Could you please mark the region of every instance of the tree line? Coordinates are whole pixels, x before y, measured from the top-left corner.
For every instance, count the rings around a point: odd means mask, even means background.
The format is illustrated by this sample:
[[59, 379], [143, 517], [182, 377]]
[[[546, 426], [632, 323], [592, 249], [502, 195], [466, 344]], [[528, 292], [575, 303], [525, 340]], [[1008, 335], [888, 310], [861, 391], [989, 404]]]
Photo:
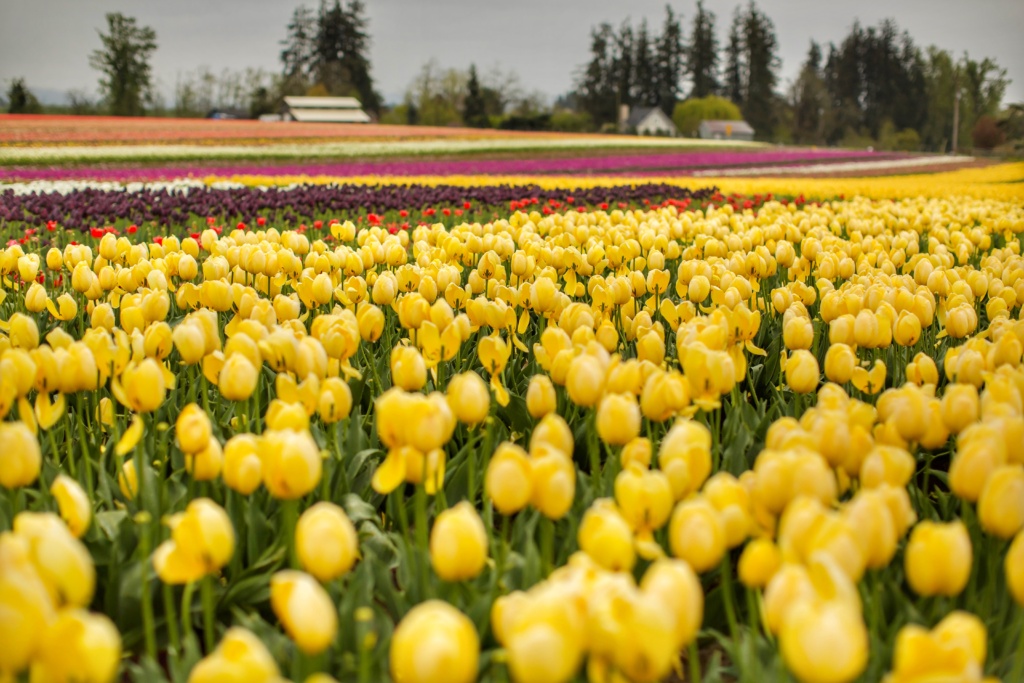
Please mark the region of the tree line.
[[[956, 136], [960, 145], [988, 146], [999, 141], [999, 130], [992, 132], [1009, 81], [1005, 70], [991, 59], [978, 60], [934, 46], [922, 48], [890, 19], [870, 28], [855, 22], [841, 43], [824, 45], [812, 40], [795, 82], [780, 91], [779, 43], [772, 20], [752, 1], [734, 10], [725, 41], [719, 42], [716, 15], [698, 1], [687, 31], [680, 16], [668, 6], [660, 35], [651, 35], [645, 19], [636, 28], [627, 20], [616, 29], [606, 22], [591, 29], [590, 58], [578, 71], [573, 95], [581, 110], [591, 118], [596, 128], [615, 129], [620, 105], [663, 108], [684, 134], [693, 132], [692, 120], [702, 112], [730, 118], [733, 110], [750, 123], [761, 140], [809, 144], [878, 145], [895, 149], [947, 151], [953, 144], [954, 110], [959, 106]], [[1005, 112], [1003, 124], [1016, 109]]]
[[[389, 123], [568, 130], [618, 130], [621, 107], [659, 107], [674, 120], [681, 134], [693, 135], [700, 120], [709, 118], [746, 119], [760, 139], [779, 142], [944, 151], [956, 146], [993, 147], [1020, 128], [1020, 107], [1000, 110], [1008, 83], [1007, 72], [991, 59], [976, 59], [934, 46], [921, 47], [891, 19], [867, 28], [856, 21], [839, 44], [812, 41], [795, 81], [780, 88], [779, 42], [772, 19], [752, 0], [734, 10], [724, 40], [720, 40], [718, 18], [698, 0], [690, 22], [668, 4], [661, 25], [652, 30], [647, 21], [599, 24], [591, 29], [589, 59], [576, 70], [573, 89], [550, 104], [545, 94], [526, 88], [515, 73], [494, 67], [481, 74], [473, 64], [467, 69], [443, 68], [433, 59], [422, 67], [399, 103], [386, 108], [371, 75], [369, 26], [362, 0], [321, 0], [317, 7], [297, 6], [284, 32], [278, 74], [256, 69], [213, 71], [206, 67], [178, 75], [170, 107], [163, 103], [153, 82], [149, 59], [157, 48], [156, 31], [119, 12], [106, 15], [106, 30], [99, 33], [101, 47], [90, 54], [89, 62], [100, 74], [100, 102], [91, 102], [81, 90], [69, 93], [70, 113], [205, 115], [212, 109], [225, 109], [254, 117], [278, 110], [285, 95], [355, 96], [372, 116]], [[7, 106], [12, 113], [43, 110], [22, 79], [13, 79], [7, 92]]]

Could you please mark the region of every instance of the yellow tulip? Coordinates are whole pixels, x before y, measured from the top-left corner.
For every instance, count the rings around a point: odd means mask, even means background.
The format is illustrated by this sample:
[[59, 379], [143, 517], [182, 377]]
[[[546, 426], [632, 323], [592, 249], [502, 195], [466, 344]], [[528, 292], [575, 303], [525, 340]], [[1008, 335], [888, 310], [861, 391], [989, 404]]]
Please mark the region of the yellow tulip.
[[651, 564], [645, 572], [640, 584], [640, 590], [645, 594], [656, 599], [673, 617], [675, 622], [675, 650], [679, 651], [695, 637], [702, 623], [704, 606], [704, 594], [699, 578], [689, 564], [681, 560], [659, 559]]
[[808, 351], [802, 349], [793, 352], [785, 362], [785, 375], [788, 386], [796, 393], [805, 394], [813, 392], [817, 388], [820, 377], [820, 372], [817, 359]]
[[22, 348], [29, 351], [36, 348], [39, 344], [39, 332], [34, 319], [21, 313], [14, 313], [10, 318], [8, 322], [9, 326], [9, 337], [11, 344], [14, 348]]
[[247, 400], [255, 390], [259, 377], [259, 369], [243, 354], [237, 353], [227, 357], [219, 373], [217, 384], [221, 394], [226, 400], [239, 402]]
[[30, 664], [40, 650], [50, 624], [54, 620], [55, 612], [51, 596], [31, 561], [29, 542], [24, 538], [11, 532], [1, 532], [0, 537], [0, 615], [0, 640], [4, 645], [0, 650], [0, 675], [13, 679]]
[[578, 406], [587, 407], [594, 406], [600, 400], [604, 387], [604, 381], [605, 373], [598, 358], [587, 354], [575, 357], [570, 364], [565, 385], [570, 399]]
[[337, 377], [329, 377], [322, 382], [318, 403], [318, 412], [321, 418], [325, 423], [330, 424], [347, 418], [351, 412], [352, 402], [352, 395], [348, 383]]
[[307, 509], [299, 518], [295, 532], [295, 543], [299, 561], [305, 570], [322, 582], [328, 582], [345, 574], [351, 569], [359, 555], [358, 535], [354, 526], [343, 509], [327, 501], [322, 501]]
[[415, 395], [407, 407], [407, 412], [400, 417], [404, 421], [407, 443], [423, 453], [426, 453], [441, 448], [450, 440], [456, 425], [456, 419], [445, 396], [439, 392], [432, 392], [429, 396]]
[[706, 499], [695, 497], [677, 504], [670, 521], [669, 530], [669, 540], [672, 553], [675, 557], [685, 560], [696, 572], [705, 572], [717, 565], [726, 551], [726, 530], [720, 515]]
[[527, 389], [526, 400], [527, 410], [534, 419], [539, 419], [554, 411], [557, 406], [557, 399], [554, 386], [550, 379], [547, 375], [540, 374], [532, 376]]
[[86, 493], [78, 482], [64, 474], [60, 474], [56, 477], [51, 485], [50, 492], [57, 499], [60, 515], [74, 536], [79, 539], [87, 530], [90, 524], [92, 516], [92, 504]]
[[748, 491], [736, 478], [726, 472], [719, 472], [706, 481], [702, 493], [703, 495], [719, 513], [726, 532], [726, 546], [731, 549], [745, 541], [753, 528], [752, 510]]
[[504, 442], [497, 447], [488, 465], [484, 483], [485, 493], [492, 502], [496, 510], [502, 515], [511, 515], [523, 509], [530, 502], [532, 491], [532, 467], [527, 453], [520, 447], [509, 442]]
[[764, 588], [782, 565], [782, 556], [778, 548], [770, 539], [758, 538], [750, 541], [744, 548], [737, 567], [738, 577], [743, 584], [751, 588]]
[[391, 678], [404, 683], [470, 683], [477, 679], [479, 662], [479, 638], [471, 621], [463, 614], [449, 604], [436, 600], [429, 600], [411, 609], [399, 623], [392, 636], [389, 658]]
[[314, 489], [320, 481], [322, 472], [322, 462], [320, 450], [310, 434], [305, 431], [284, 430], [276, 431], [264, 432], [262, 439], [262, 472], [264, 484], [274, 497], [284, 500], [294, 500], [302, 497]]
[[438, 515], [431, 530], [429, 543], [431, 563], [438, 576], [445, 581], [462, 581], [474, 578], [482, 571], [488, 556], [488, 536], [482, 520], [473, 506], [468, 501], [462, 501], [457, 505], [442, 512]]
[[531, 451], [541, 444], [550, 445], [567, 457], [571, 457], [574, 449], [574, 439], [573, 434], [568, 424], [562, 417], [555, 413], [548, 413], [535, 426], [531, 435], [529, 447]]
[[650, 467], [653, 450], [650, 439], [643, 437], [637, 437], [625, 445], [620, 454], [620, 461], [623, 470], [628, 469], [630, 464], [634, 462], [641, 466], [642, 470]]
[[988, 533], [1003, 539], [1013, 538], [1024, 526], [1024, 466], [1018, 464], [1003, 466], [995, 469], [989, 476], [978, 500], [977, 513], [982, 529]]
[[93, 614], [81, 609], [65, 609], [60, 612], [48, 631], [42, 645], [37, 668], [33, 668], [33, 680], [38, 675], [40, 679], [57, 683], [108, 683], [114, 680], [121, 663], [121, 637], [113, 622], [103, 614]]
[[1010, 545], [1004, 564], [1007, 583], [1012, 596], [1020, 606], [1024, 608], [1024, 531], [1020, 531]]
[[[572, 595], [553, 587], [536, 591], [504, 617], [509, 622], [502, 627], [503, 640], [508, 658], [508, 665], [512, 680], [518, 683], [567, 683], [577, 672], [583, 652], [583, 625], [581, 616], [572, 603]], [[494, 609], [498, 611], [500, 602], [496, 602]]]
[[69, 321], [75, 318], [78, 312], [78, 306], [74, 298], [68, 292], [58, 296], [56, 305], [48, 299], [46, 303], [46, 308], [55, 319], [62, 321]]
[[864, 457], [859, 474], [861, 483], [865, 488], [876, 488], [884, 484], [896, 487], [905, 487], [916, 470], [916, 463], [912, 455], [904, 449], [891, 446], [876, 446]]
[[209, 418], [200, 406], [194, 403], [190, 403], [183, 408], [176, 421], [176, 434], [180, 449], [187, 454], [195, 454], [207, 448], [212, 434], [212, 428]]
[[580, 549], [587, 553], [598, 565], [610, 571], [631, 571], [636, 559], [633, 544], [632, 530], [612, 499], [603, 498], [595, 500], [584, 514], [578, 530], [577, 537]]
[[225, 511], [212, 500], [205, 498], [199, 498], [191, 501], [184, 512], [173, 515], [167, 520], [172, 532], [172, 541], [181, 552], [199, 562], [205, 573], [214, 573], [227, 564], [234, 552], [235, 534], [230, 519]]
[[267, 650], [262, 641], [249, 631], [240, 627], [231, 627], [225, 634], [215, 651], [209, 654], [192, 668], [187, 683], [277, 683], [281, 680], [279, 670], [274, 659]]
[[949, 466], [949, 484], [953, 493], [965, 501], [974, 502], [978, 500], [991, 473], [1006, 463], [1006, 449], [1003, 436], [996, 426], [984, 423], [970, 426], [959, 435], [956, 452]]
[[681, 500], [700, 488], [711, 473], [711, 432], [700, 423], [689, 420], [683, 420], [676, 423], [662, 439], [658, 453], [659, 467], [669, 478], [675, 500]]
[[0, 443], [5, 444], [0, 451], [0, 484], [8, 489], [12, 489], [30, 485], [38, 478], [42, 461], [41, 450], [36, 437], [24, 422], [0, 422]]
[[426, 382], [426, 365], [422, 356], [415, 347], [407, 346], [396, 346], [391, 350], [390, 364], [392, 381], [394, 385], [408, 391], [416, 391], [422, 388]]
[[913, 529], [905, 551], [905, 568], [908, 582], [916, 594], [926, 597], [936, 595], [955, 596], [962, 592], [970, 576], [973, 555], [969, 534], [963, 522], [958, 520], [947, 524], [928, 521], [921, 522]]
[[868, 632], [861, 615], [848, 604], [838, 600], [826, 600], [804, 599], [791, 606], [783, 622], [779, 637], [779, 648], [788, 669], [794, 673], [799, 680], [805, 683], [848, 683], [860, 676], [868, 662]]
[[615, 500], [623, 517], [638, 534], [648, 534], [661, 528], [669, 519], [674, 501], [670, 480], [663, 472], [656, 470], [648, 470], [639, 463], [634, 462], [625, 466], [615, 479], [614, 488]]
[[57, 606], [79, 607], [88, 605], [92, 599], [95, 587], [96, 575], [91, 555], [82, 542], [75, 538], [59, 517], [50, 513], [38, 513], [22, 512], [14, 520], [14, 533], [28, 541], [30, 558]]
[[459, 421], [469, 426], [473, 426], [483, 422], [489, 413], [490, 405], [490, 392], [487, 385], [473, 370], [451, 377], [448, 385], [446, 394], [448, 403], [452, 412]]
[[301, 651], [308, 655], [318, 654], [329, 648], [338, 631], [338, 610], [325, 589], [309, 574], [292, 570], [279, 571], [271, 577], [270, 594], [271, 607], [289, 636]]
[[259, 454], [260, 444], [259, 438], [251, 434], [238, 434], [228, 440], [223, 449], [223, 465], [222, 474], [225, 484], [230, 488], [244, 495], [249, 495], [259, 486], [262, 480], [262, 461]]
[[163, 371], [159, 363], [150, 357], [138, 363], [134, 363], [126, 367], [120, 379], [120, 394], [117, 383], [114, 387], [114, 393], [121, 402], [136, 413], [151, 413], [161, 406], [165, 398], [166, 386]]
[[138, 491], [138, 475], [134, 461], [129, 459], [124, 462], [118, 475], [118, 485], [121, 492], [125, 499], [129, 500], [133, 500]]
[[197, 481], [212, 481], [220, 474], [223, 463], [223, 454], [221, 445], [216, 438], [211, 437], [205, 448], [193, 454], [185, 453], [185, 470]]
[[565, 516], [572, 505], [575, 495], [576, 469], [566, 455], [554, 449], [547, 448], [531, 455], [531, 504], [545, 516], [552, 520], [558, 520]]
[[601, 400], [598, 407], [596, 418], [597, 431], [601, 439], [607, 444], [620, 446], [627, 443], [638, 435], [641, 427], [641, 415], [640, 408], [633, 394], [606, 394]]

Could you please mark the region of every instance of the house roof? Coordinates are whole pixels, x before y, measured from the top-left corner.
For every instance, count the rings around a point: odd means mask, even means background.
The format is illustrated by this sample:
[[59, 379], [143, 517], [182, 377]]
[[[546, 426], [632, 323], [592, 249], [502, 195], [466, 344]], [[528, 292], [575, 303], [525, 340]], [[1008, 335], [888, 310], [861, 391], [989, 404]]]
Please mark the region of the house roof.
[[626, 122], [626, 125], [631, 128], [637, 128], [647, 117], [660, 111], [659, 107], [639, 107], [632, 110]]
[[369, 123], [372, 119], [360, 109], [329, 109], [313, 108], [309, 109], [293, 108], [288, 111], [295, 121], [304, 122], [333, 123]]
[[317, 109], [361, 109], [361, 105], [360, 101], [352, 97], [326, 97], [286, 96], [284, 99], [285, 104], [290, 108]]
[[739, 134], [753, 134], [754, 130], [746, 121], [740, 120], [705, 120], [700, 123], [700, 128], [705, 128], [712, 133], [730, 134], [734, 135]]

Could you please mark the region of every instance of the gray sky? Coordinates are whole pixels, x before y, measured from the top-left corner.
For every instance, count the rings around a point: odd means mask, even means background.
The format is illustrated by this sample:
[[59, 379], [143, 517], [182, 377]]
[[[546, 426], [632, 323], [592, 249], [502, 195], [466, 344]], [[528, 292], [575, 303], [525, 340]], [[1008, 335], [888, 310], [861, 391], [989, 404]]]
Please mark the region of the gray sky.
[[[251, 66], [277, 70], [281, 40], [296, 0], [0, 0], [0, 81], [23, 76], [31, 88], [62, 91], [73, 88], [96, 89], [96, 75], [88, 65], [88, 53], [100, 44], [95, 30], [105, 24], [104, 12], [121, 11], [156, 29], [159, 47], [153, 58], [154, 72], [166, 96], [170, 96], [177, 74], [205, 65], [217, 72]], [[588, 58], [589, 27], [604, 20], [617, 24], [628, 16], [637, 22], [644, 16], [657, 31], [664, 15], [664, 0], [365, 0], [371, 24], [373, 77], [387, 101], [398, 100], [424, 62], [435, 57], [442, 66], [466, 67], [473, 61], [483, 70], [495, 65], [518, 72], [525, 86], [554, 96], [570, 89], [575, 69]], [[794, 78], [812, 37], [822, 43], [841, 40], [855, 19], [870, 25], [890, 16], [922, 46], [934, 44], [960, 54], [965, 50], [975, 57], [991, 56], [1010, 73], [1007, 102], [1024, 101], [1024, 0], [861, 0], [854, 2], [811, 0], [760, 0], [758, 4], [773, 19], [779, 37], [783, 84]], [[706, 0], [706, 6], [716, 13], [723, 42], [736, 0]], [[689, 31], [696, 0], [671, 3]]]

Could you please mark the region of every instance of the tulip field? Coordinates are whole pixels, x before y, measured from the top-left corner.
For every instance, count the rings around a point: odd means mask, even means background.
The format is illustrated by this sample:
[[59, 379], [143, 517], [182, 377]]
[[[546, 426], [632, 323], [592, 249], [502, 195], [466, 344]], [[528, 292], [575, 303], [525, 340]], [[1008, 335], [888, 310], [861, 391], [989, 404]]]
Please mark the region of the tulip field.
[[[0, 680], [46, 683], [171, 682], [620, 683], [665, 682], [912, 683], [1024, 682], [1024, 164], [975, 165], [875, 154], [869, 161], [905, 164], [820, 172], [820, 165], [866, 163], [863, 154], [835, 151], [675, 152], [655, 163], [646, 156], [382, 161], [287, 167], [0, 166], [0, 670]], [[802, 163], [815, 165], [804, 173], [769, 172]]]

